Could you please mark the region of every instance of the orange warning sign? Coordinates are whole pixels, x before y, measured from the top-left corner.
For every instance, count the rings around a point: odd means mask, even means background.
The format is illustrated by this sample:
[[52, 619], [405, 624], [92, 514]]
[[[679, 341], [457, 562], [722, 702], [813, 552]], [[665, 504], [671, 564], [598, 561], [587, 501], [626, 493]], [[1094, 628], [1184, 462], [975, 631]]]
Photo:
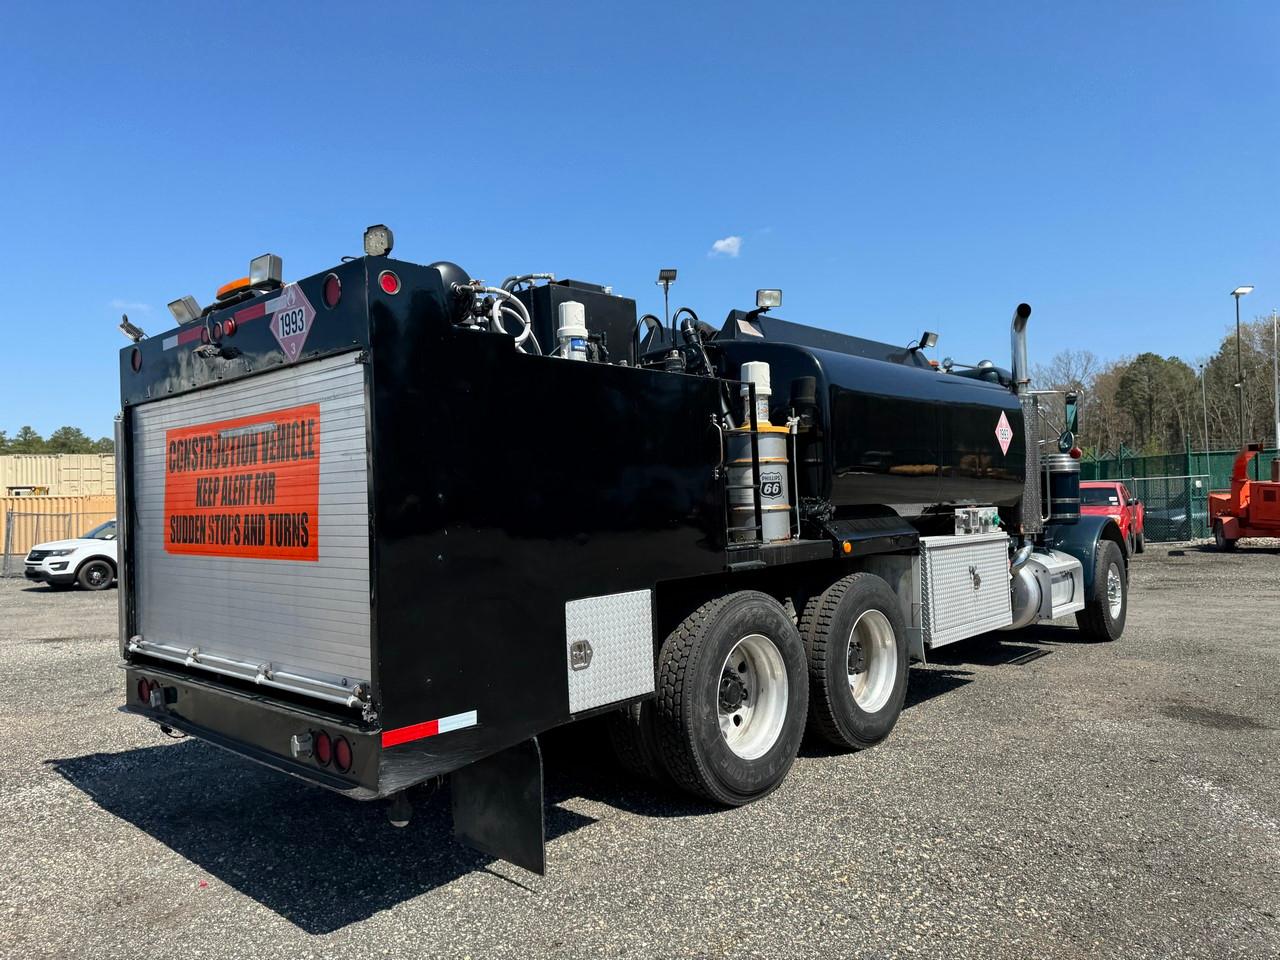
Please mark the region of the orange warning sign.
[[241, 418], [172, 429], [166, 432], [164, 549], [170, 553], [196, 555], [306, 561], [318, 561], [318, 517], [320, 442], [320, 407], [315, 403]]

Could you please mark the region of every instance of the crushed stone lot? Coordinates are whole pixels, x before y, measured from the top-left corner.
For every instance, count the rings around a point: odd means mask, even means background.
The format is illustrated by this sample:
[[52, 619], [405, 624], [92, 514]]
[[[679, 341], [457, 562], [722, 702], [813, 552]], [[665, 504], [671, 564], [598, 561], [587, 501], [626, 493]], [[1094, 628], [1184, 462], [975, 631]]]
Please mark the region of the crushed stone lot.
[[124, 954], [212, 958], [368, 956], [550, 957], [1280, 957], [1280, 549], [1245, 544], [1229, 555], [1194, 545], [1156, 546], [1134, 560], [1127, 633], [1115, 644], [1082, 643], [1071, 622], [963, 642], [913, 671], [906, 710], [889, 741], [860, 755], [838, 755], [807, 743], [783, 788], [756, 806], [723, 812], [626, 778], [601, 758], [598, 730], [563, 731], [547, 744], [548, 874], [544, 879], [452, 843], [447, 791], [418, 793], [415, 821], [399, 832], [387, 825], [381, 806], [351, 802], [192, 740], [170, 740], [147, 721], [119, 712], [124, 676], [117, 668], [116, 592], [55, 591], [0, 579], [0, 757], [0, 957], [118, 957]]

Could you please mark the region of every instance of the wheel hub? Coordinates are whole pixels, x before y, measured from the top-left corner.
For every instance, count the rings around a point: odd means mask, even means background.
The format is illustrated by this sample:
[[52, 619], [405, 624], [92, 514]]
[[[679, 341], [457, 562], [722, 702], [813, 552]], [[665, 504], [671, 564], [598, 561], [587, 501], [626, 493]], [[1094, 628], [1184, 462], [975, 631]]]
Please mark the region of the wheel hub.
[[726, 670], [722, 676], [719, 689], [719, 702], [722, 710], [729, 712], [735, 711], [747, 700], [747, 691], [745, 683], [736, 672]]

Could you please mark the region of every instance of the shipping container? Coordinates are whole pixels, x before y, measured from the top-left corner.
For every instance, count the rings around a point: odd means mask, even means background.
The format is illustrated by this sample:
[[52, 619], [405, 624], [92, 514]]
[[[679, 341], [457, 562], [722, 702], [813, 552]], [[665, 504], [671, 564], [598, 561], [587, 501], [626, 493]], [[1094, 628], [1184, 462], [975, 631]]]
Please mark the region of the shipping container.
[[115, 496], [115, 459], [113, 454], [15, 454], [0, 456], [0, 495], [72, 497], [90, 495]]

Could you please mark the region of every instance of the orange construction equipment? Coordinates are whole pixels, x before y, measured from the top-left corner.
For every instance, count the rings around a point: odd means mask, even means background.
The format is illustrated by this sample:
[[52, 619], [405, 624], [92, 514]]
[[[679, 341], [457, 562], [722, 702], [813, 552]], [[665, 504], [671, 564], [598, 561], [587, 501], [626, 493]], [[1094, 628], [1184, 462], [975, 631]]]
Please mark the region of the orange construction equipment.
[[1276, 469], [1273, 463], [1273, 480], [1269, 482], [1250, 480], [1248, 476], [1248, 464], [1262, 449], [1261, 443], [1247, 445], [1237, 456], [1233, 465], [1230, 490], [1209, 493], [1209, 510], [1216, 546], [1222, 550], [1232, 550], [1239, 539], [1253, 537], [1280, 537], [1280, 484], [1275, 477]]

